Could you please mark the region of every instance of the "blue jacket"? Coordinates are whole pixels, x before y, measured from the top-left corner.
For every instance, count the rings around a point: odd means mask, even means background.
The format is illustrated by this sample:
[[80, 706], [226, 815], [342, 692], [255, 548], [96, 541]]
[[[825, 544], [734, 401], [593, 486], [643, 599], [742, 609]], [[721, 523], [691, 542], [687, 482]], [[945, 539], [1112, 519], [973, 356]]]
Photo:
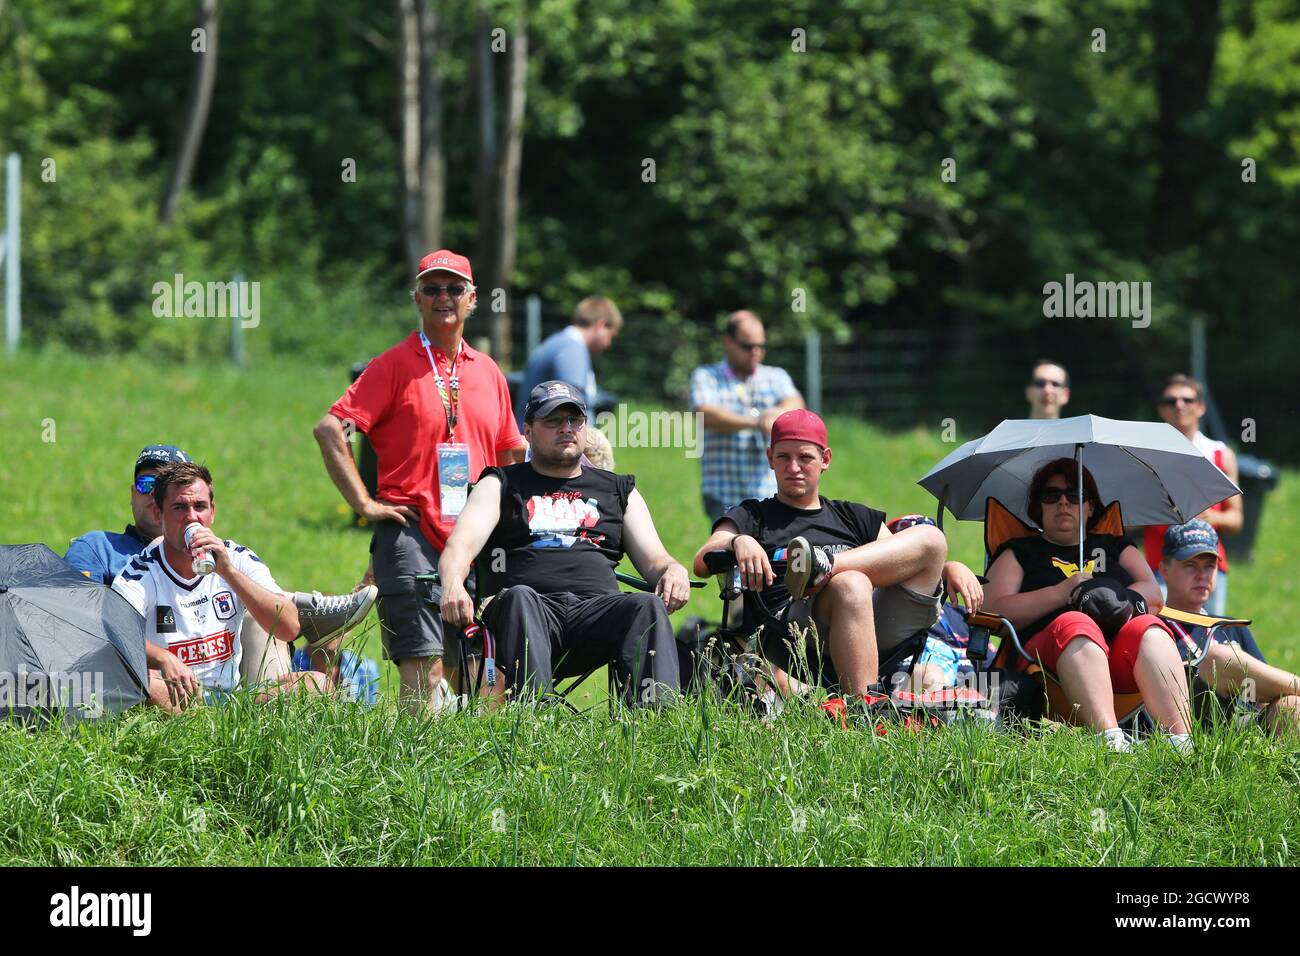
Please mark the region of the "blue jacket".
[[595, 397], [595, 382], [590, 353], [586, 345], [575, 332], [575, 327], [571, 326], [546, 338], [530, 356], [525, 369], [515, 410], [518, 424], [522, 430], [525, 409], [529, 394], [534, 387], [544, 381], [557, 380], [567, 382], [584, 393], [590, 406]]
[[135, 556], [143, 552], [150, 542], [142, 538], [135, 525], [128, 525], [123, 533], [92, 531], [72, 541], [64, 557], [65, 562], [92, 579], [110, 585], [120, 570]]

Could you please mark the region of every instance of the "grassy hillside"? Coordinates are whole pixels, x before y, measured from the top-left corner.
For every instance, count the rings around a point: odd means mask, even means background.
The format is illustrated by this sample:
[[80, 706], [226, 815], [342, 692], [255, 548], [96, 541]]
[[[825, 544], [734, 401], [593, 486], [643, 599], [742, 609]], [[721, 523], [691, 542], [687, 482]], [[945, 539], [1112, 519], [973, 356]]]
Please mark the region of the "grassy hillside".
[[[459, 715], [433, 724], [323, 701], [287, 701], [271, 706], [214, 708], [168, 721], [148, 712], [71, 734], [0, 727], [0, 779], [22, 779], [24, 786], [0, 788], [0, 863], [810, 863], [1295, 864], [1300, 822], [1294, 811], [1300, 755], [1257, 734], [1217, 731], [1186, 760], [1158, 742], [1127, 758], [1103, 754], [1086, 734], [1067, 730], [1028, 739], [958, 728], [926, 735], [844, 733], [802, 705], [771, 726], [725, 708], [697, 705], [611, 722], [603, 705], [578, 716], [517, 707], [490, 717]], [[0, 365], [0, 543], [43, 541], [61, 553], [70, 538], [90, 528], [118, 529], [129, 521], [128, 492], [133, 456], [147, 442], [175, 442], [209, 464], [216, 477], [218, 530], [258, 550], [284, 587], [345, 590], [354, 584], [366, 561], [368, 534], [355, 529], [321, 465], [310, 427], [345, 385], [344, 371], [283, 363], [238, 374], [224, 366], [166, 368], [31, 355]], [[894, 514], [934, 508], [914, 480], [949, 450], [934, 430], [895, 435], [831, 417], [835, 458], [825, 493], [867, 501]], [[1256, 562], [1234, 569], [1232, 606], [1256, 619], [1260, 642], [1279, 664], [1300, 668], [1300, 643], [1289, 615], [1298, 587], [1288, 568], [1300, 523], [1296, 476], [1288, 474], [1271, 500]], [[619, 449], [619, 469], [635, 472], [669, 550], [687, 560], [708, 530], [698, 499], [698, 464], [679, 450]], [[981, 526], [968, 523], [951, 530], [954, 556], [978, 566]], [[688, 613], [717, 615], [712, 588], [696, 593]], [[378, 656], [374, 620], [362, 640]]]

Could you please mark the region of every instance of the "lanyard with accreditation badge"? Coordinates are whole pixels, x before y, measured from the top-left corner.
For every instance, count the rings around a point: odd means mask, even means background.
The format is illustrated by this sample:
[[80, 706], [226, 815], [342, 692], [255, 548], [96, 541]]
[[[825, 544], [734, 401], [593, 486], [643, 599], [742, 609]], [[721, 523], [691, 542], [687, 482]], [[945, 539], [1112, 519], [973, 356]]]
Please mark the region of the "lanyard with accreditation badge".
[[463, 509], [467, 500], [470, 468], [468, 444], [455, 442], [455, 429], [458, 422], [459, 384], [456, 366], [464, 347], [463, 340], [449, 366], [449, 380], [445, 385], [440, 369], [431, 352], [431, 343], [422, 329], [419, 336], [434, 375], [434, 381], [446, 415], [450, 441], [437, 444], [437, 475], [440, 492], [440, 523], [453, 524]]

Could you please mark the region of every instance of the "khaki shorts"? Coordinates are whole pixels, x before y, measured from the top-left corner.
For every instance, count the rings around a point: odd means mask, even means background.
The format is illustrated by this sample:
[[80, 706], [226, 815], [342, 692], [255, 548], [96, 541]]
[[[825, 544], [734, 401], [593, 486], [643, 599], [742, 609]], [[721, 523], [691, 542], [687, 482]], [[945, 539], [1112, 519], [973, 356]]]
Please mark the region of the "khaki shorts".
[[[940, 587], [929, 595], [901, 585], [877, 587], [873, 590], [873, 614], [878, 652], [882, 666], [890, 654], [911, 638], [936, 623], [941, 612]], [[775, 666], [792, 673], [800, 680], [810, 680], [833, 687], [839, 681], [828, 655], [823, 656], [816, 642], [809, 640], [792, 658], [791, 646], [794, 641], [791, 624], [807, 629], [809, 622], [808, 605], [804, 604], [801, 609], [797, 604], [791, 611], [789, 623], [768, 617], [760, 636], [763, 656]], [[816, 597], [812, 609], [815, 616]], [[792, 664], [799, 673], [792, 672]]]

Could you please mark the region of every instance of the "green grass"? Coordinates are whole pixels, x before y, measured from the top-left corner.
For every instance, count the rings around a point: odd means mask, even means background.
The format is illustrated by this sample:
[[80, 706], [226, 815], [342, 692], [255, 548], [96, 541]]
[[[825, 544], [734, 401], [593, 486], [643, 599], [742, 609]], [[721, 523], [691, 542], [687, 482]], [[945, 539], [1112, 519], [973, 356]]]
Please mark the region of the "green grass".
[[[71, 733], [0, 727], [0, 778], [23, 784], [0, 788], [0, 863], [313, 863], [806, 863], [1295, 864], [1300, 825], [1295, 809], [1300, 760], [1293, 747], [1225, 729], [1201, 736], [1198, 752], [1184, 760], [1159, 743], [1129, 757], [1107, 756], [1080, 732], [997, 737], [961, 728], [923, 735], [844, 733], [803, 706], [766, 726], [727, 708], [692, 706], [610, 722], [595, 680], [584, 692], [591, 709], [580, 716], [518, 708], [487, 717], [458, 716], [431, 723], [399, 717], [388, 703], [371, 712], [320, 700], [216, 708], [165, 721], [149, 711]], [[141, 445], [173, 441], [213, 467], [219, 532], [255, 548], [287, 589], [347, 590], [364, 569], [369, 534], [354, 529], [320, 462], [310, 428], [345, 385], [344, 371], [286, 363], [239, 373], [222, 366], [169, 368], [157, 376], [145, 365], [28, 355], [0, 366], [0, 543], [44, 541], [61, 554], [70, 538], [91, 528], [120, 529], [128, 520], [130, 466]], [[914, 480], [950, 449], [934, 431], [889, 435], [854, 421], [830, 419], [835, 458], [824, 493], [866, 501], [893, 514], [934, 508]], [[1282, 666], [1300, 668], [1300, 642], [1292, 625], [1298, 585], [1289, 568], [1300, 521], [1296, 476], [1288, 472], [1269, 502], [1255, 563], [1234, 568], [1231, 608], [1254, 618], [1261, 645]], [[619, 449], [619, 469], [636, 473], [669, 551], [686, 561], [708, 531], [698, 500], [698, 463], [675, 451]], [[981, 527], [970, 522], [950, 529], [953, 556], [978, 566]], [[712, 588], [694, 594], [688, 613], [717, 616]], [[373, 617], [360, 642], [379, 657]]]

